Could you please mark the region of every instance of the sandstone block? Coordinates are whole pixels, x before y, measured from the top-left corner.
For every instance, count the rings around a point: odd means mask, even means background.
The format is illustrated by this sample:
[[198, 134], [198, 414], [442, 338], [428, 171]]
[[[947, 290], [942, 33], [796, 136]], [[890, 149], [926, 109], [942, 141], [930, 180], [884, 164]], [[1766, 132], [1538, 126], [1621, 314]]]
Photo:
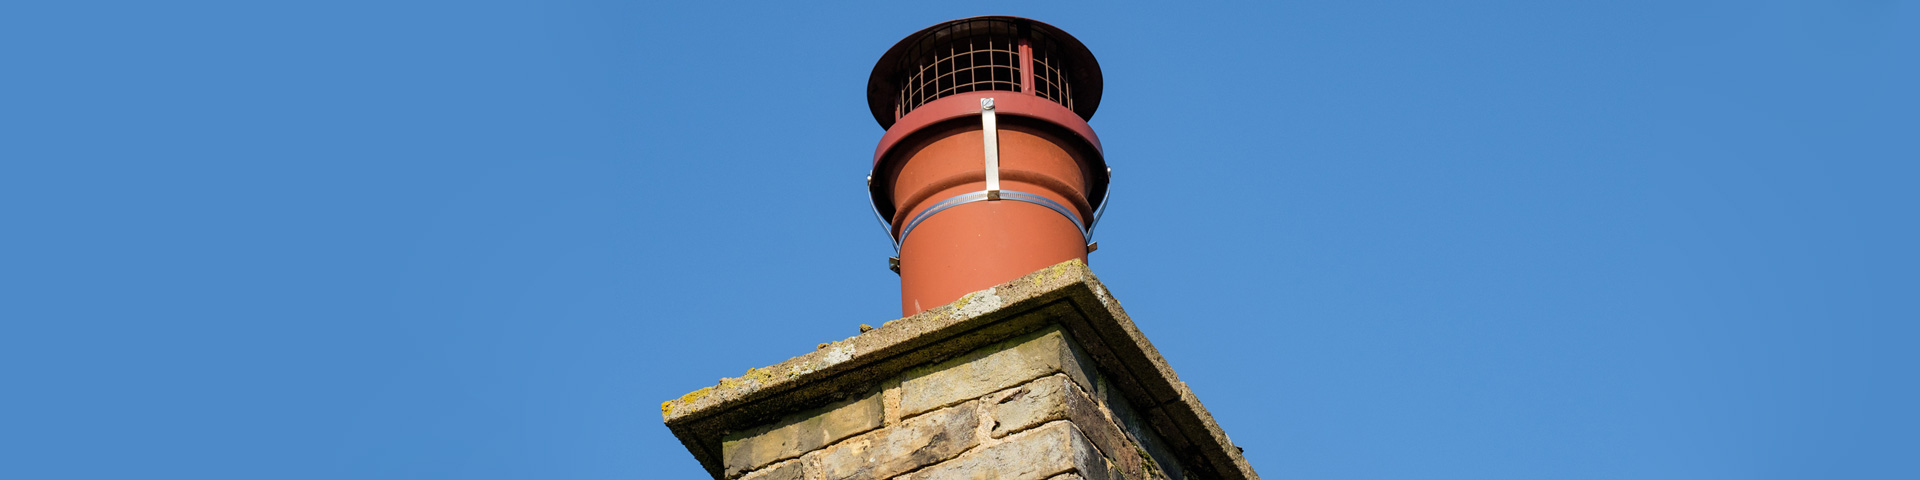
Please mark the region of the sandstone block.
[[1122, 428], [1114, 423], [1107, 411], [1090, 395], [1064, 375], [1055, 375], [1036, 380], [1012, 389], [1005, 390], [986, 397], [988, 411], [995, 424], [990, 431], [993, 436], [998, 437], [1052, 421], [1065, 419], [1071, 422], [1122, 472], [1130, 478], [1141, 478], [1143, 464], [1136, 444]]
[[975, 403], [968, 403], [921, 415], [901, 424], [860, 436], [830, 447], [818, 455], [823, 479], [831, 480], [853, 480], [882, 479], [952, 458], [979, 443], [979, 406]]
[[1091, 389], [1093, 375], [1087, 370], [1091, 365], [1057, 326], [1045, 329], [982, 348], [936, 364], [918, 367], [907, 372], [900, 387], [901, 398], [900, 406], [905, 416], [975, 398], [1053, 373], [1065, 373], [1084, 388]]
[[1071, 394], [1068, 380], [1060, 374], [1041, 378], [1014, 388], [1001, 391], [986, 397], [989, 416], [995, 421], [990, 434], [996, 438], [1027, 429], [1047, 422], [1068, 418], [1068, 410], [1071, 403], [1086, 403]]
[[741, 480], [817, 480], [817, 476], [809, 474], [802, 460], [796, 459], [780, 463], [746, 474]]
[[[1121, 395], [1102, 396], [1103, 404], [1115, 422], [1135, 442], [1136, 456], [1144, 478], [1152, 479], [1185, 480], [1184, 469], [1149, 423], [1137, 413]], [[1116, 460], [1117, 463], [1126, 463]]]
[[1057, 421], [1038, 428], [1007, 437], [1003, 442], [900, 477], [903, 480], [972, 480], [986, 478], [1001, 480], [1043, 480], [1065, 473], [1076, 473], [1088, 480], [1109, 480], [1110, 476], [1106, 463], [1088, 440], [1068, 422]]
[[877, 428], [882, 424], [882, 409], [881, 396], [876, 393], [790, 416], [772, 424], [726, 435], [722, 442], [722, 454], [726, 478], [734, 478], [777, 461], [794, 458], [842, 439]]

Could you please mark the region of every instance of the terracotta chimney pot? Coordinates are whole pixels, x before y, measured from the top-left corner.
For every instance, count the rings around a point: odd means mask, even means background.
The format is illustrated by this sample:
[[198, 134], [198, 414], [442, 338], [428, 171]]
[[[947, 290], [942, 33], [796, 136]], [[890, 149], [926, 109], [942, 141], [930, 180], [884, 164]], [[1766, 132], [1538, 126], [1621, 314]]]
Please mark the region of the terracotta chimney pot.
[[896, 44], [877, 62], [869, 82], [869, 104], [878, 122], [887, 129], [876, 150], [869, 186], [875, 210], [898, 249], [892, 264], [901, 277], [903, 315], [910, 315], [1068, 259], [1086, 259], [1110, 177], [1097, 136], [1086, 122], [1100, 102], [1101, 78], [1098, 65], [1086, 47], [1065, 32], [1040, 22], [1016, 17], [988, 16], [950, 21], [921, 30]]

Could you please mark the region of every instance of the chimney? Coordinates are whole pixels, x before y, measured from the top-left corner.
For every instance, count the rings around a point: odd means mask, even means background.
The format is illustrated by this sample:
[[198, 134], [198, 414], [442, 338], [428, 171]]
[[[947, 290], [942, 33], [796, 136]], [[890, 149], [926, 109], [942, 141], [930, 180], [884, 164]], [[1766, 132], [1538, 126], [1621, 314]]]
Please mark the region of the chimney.
[[903, 317], [874, 325], [847, 323], [848, 338], [810, 345], [815, 349], [771, 366], [759, 367], [661, 403], [662, 420], [714, 480], [934, 480], [987, 478], [1041, 480], [1256, 480], [1260, 478], [1233, 441], [1084, 262], [1110, 179], [1097, 139], [1086, 123], [1099, 99], [1101, 73], [1087, 48], [1054, 26], [1018, 17], [990, 16], [948, 21], [910, 35], [883, 55], [869, 81], [869, 105], [886, 132], [876, 150], [870, 185], [874, 209], [898, 248], [894, 266], [901, 276]]
[[1067, 260], [1084, 260], [1094, 247], [1090, 238], [1105, 202], [1110, 176], [1098, 138], [1087, 122], [1098, 106], [1103, 85], [1099, 66], [1090, 51], [1074, 37], [1051, 25], [1019, 17], [983, 16], [945, 22], [921, 30], [896, 43], [875, 65], [868, 83], [868, 105], [885, 132], [876, 149], [868, 184], [874, 210], [897, 250], [889, 265], [900, 275], [902, 314], [908, 316], [954, 301], [961, 296]]

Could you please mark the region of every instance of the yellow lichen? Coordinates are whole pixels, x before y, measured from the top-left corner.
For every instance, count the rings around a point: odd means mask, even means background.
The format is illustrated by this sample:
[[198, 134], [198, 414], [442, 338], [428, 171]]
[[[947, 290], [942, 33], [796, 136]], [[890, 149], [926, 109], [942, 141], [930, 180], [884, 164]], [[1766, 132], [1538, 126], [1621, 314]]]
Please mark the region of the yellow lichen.
[[961, 312], [973, 298], [976, 293], [968, 293], [957, 300], [949, 304], [947, 308], [940, 313], [944, 316], [951, 317], [957, 312]]
[[686, 394], [676, 400], [672, 400], [662, 403], [662, 412], [663, 416], [670, 415], [676, 402], [682, 404], [691, 404], [699, 400], [713, 391], [716, 387], [706, 387]]
[[749, 369], [741, 378], [744, 380], [751, 380], [763, 384], [774, 379], [775, 376], [771, 369]]
[[1080, 265], [1080, 259], [1071, 259], [1069, 260], [1055, 264], [1038, 272], [1031, 282], [1034, 285], [1045, 285], [1050, 283], [1056, 278], [1065, 278], [1070, 277], [1075, 266]]

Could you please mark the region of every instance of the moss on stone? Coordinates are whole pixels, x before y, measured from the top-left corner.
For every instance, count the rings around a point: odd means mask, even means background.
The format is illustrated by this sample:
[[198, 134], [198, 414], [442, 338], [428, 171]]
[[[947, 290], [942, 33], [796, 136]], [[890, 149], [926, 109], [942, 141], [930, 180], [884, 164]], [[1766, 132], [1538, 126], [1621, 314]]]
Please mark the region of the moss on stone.
[[1161, 479], [1166, 478], [1166, 474], [1162, 472], [1152, 456], [1143, 448], [1136, 444], [1132, 446], [1141, 460], [1143, 471], [1143, 476], [1148, 479]]

